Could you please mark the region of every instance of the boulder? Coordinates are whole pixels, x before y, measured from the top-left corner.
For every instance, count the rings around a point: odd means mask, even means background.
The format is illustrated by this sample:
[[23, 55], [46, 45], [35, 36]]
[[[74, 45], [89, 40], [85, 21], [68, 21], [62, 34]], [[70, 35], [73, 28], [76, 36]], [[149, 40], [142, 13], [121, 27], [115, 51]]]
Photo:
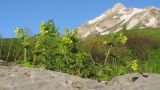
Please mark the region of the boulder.
[[18, 66], [0, 66], [0, 90], [160, 90], [160, 75], [158, 74], [142, 74], [138, 73], [128, 74], [121, 76], [116, 77], [114, 78], [110, 81], [103, 81], [99, 82], [95, 80], [85, 79], [78, 77], [62, 73], [53, 71], [35, 68], [36, 69], [31, 68], [27, 68]]
[[160, 90], [160, 74], [145, 74], [136, 73], [132, 74], [129, 74], [121, 76], [116, 77], [111, 80], [107, 85], [107, 90]]
[[62, 73], [58, 72], [41, 69], [23, 68], [25, 67], [13, 66], [8, 67], [6, 66], [0, 66], [0, 90], [104, 90], [106, 89], [106, 85], [103, 84], [98, 82], [95, 80], [85, 79], [78, 77]]

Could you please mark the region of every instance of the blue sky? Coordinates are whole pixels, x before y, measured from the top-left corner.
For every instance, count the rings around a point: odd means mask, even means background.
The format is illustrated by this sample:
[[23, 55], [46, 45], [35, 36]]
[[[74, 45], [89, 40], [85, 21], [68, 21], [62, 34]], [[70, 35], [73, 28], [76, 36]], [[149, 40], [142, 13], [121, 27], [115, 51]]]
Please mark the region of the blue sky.
[[7, 38], [15, 37], [14, 31], [16, 27], [20, 27], [25, 28], [31, 31], [33, 35], [38, 33], [39, 31], [39, 26], [41, 22], [46, 21], [49, 19], [53, 19], [57, 27], [60, 27], [60, 31], [63, 35], [64, 31], [64, 27], [68, 27], [72, 29], [77, 27], [81, 25], [85, 22], [91, 19], [92, 19], [106, 11], [107, 9], [111, 8], [114, 4], [119, 3], [119, 2], [123, 4], [127, 7], [131, 7], [142, 8], [149, 6], [153, 6], [160, 7], [160, 0], [0, 0], [0, 36]]

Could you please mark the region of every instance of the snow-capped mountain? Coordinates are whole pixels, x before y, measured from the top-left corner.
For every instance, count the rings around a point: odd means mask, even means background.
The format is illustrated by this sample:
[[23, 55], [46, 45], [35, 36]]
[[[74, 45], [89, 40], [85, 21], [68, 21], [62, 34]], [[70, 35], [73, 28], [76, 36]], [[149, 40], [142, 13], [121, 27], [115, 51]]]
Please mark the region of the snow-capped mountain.
[[160, 9], [153, 6], [148, 7], [144, 8], [128, 8], [123, 5], [124, 4], [119, 3], [115, 5], [110, 9], [105, 12], [101, 15], [92, 20], [89, 21], [83, 25], [79, 27], [78, 28], [78, 33], [81, 38], [86, 37], [92, 34], [98, 34], [102, 35], [109, 34], [111, 32], [117, 32], [121, 30], [125, 26], [128, 30], [133, 28], [137, 28], [152, 27], [159, 28], [160, 26]]

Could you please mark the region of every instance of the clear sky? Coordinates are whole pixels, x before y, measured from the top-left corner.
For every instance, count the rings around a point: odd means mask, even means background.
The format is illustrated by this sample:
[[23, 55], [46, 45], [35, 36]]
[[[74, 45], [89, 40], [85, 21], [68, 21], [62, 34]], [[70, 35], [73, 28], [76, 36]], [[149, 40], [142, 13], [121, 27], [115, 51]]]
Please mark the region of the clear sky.
[[31, 30], [33, 35], [38, 33], [39, 31], [39, 26], [41, 22], [46, 21], [49, 19], [53, 19], [57, 27], [60, 27], [60, 31], [63, 35], [64, 31], [63, 28], [68, 27], [72, 29], [77, 27], [81, 25], [85, 22], [98, 16], [110, 8], [115, 4], [119, 2], [123, 4], [127, 7], [131, 7], [142, 8], [149, 6], [155, 6], [160, 8], [160, 0], [0, 0], [0, 36], [9, 38], [11, 37], [15, 37], [15, 36], [14, 32], [16, 27], [20, 27], [25, 28], [29, 30]]

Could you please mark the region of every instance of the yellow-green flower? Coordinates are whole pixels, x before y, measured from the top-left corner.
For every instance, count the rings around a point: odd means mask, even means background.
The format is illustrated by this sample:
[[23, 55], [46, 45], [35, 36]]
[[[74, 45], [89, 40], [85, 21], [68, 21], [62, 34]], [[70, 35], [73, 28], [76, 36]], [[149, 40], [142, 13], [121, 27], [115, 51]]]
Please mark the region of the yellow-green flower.
[[138, 64], [137, 60], [133, 60], [135, 61], [132, 61], [131, 67], [133, 71], [137, 71], [138, 69]]
[[15, 32], [17, 36], [21, 36], [23, 33], [23, 29], [19, 28], [16, 28]]
[[49, 31], [45, 31], [46, 35], [48, 32]]
[[127, 42], [128, 38], [126, 36], [122, 36], [124, 37], [121, 39], [121, 43], [125, 44]]
[[71, 44], [72, 42], [73, 41], [66, 37], [62, 37], [64, 38], [62, 39], [65, 44]]
[[107, 44], [107, 43], [106, 39], [103, 43], [103, 44]]
[[48, 25], [44, 22], [42, 22], [40, 26], [40, 32], [41, 34], [45, 34], [46, 33], [45, 30], [47, 26]]

